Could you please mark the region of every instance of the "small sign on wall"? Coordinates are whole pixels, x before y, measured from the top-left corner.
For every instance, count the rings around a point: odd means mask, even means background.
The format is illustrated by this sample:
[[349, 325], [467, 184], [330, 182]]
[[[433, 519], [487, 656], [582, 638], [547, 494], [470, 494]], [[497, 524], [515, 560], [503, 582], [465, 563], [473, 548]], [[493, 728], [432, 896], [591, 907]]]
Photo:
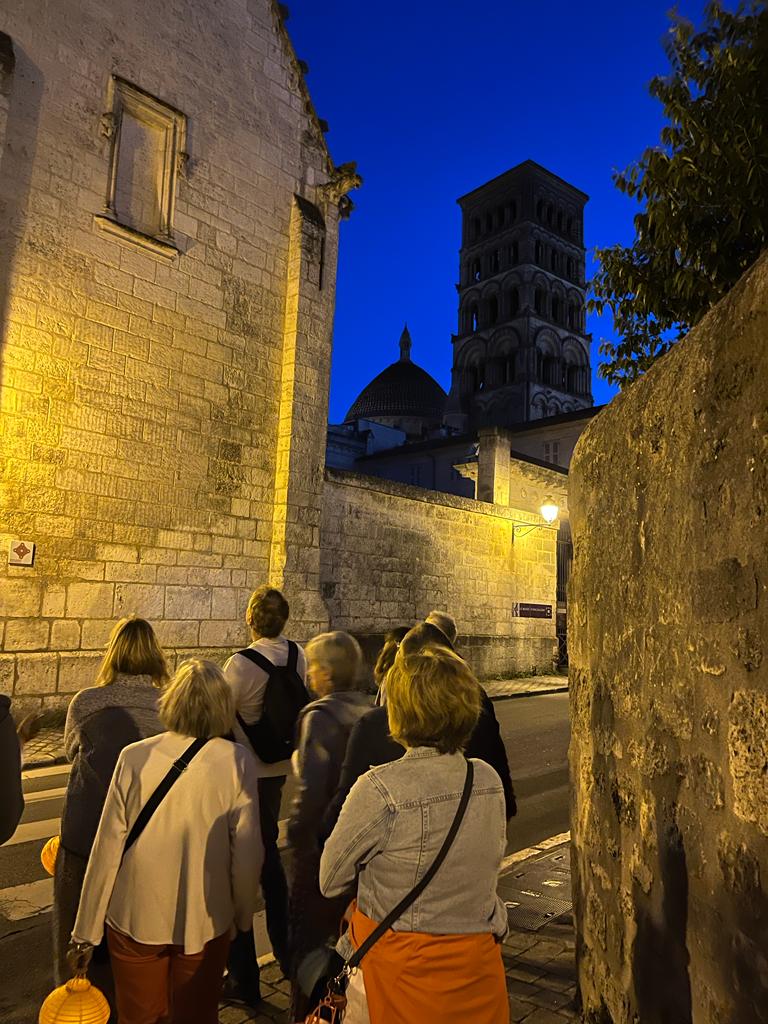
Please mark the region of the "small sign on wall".
[[34, 564], [36, 546], [34, 542], [21, 540], [11, 540], [9, 548], [8, 565], [13, 566], [32, 567]]
[[526, 602], [519, 602], [514, 604], [512, 613], [514, 617], [525, 617], [545, 619], [552, 619], [552, 605]]

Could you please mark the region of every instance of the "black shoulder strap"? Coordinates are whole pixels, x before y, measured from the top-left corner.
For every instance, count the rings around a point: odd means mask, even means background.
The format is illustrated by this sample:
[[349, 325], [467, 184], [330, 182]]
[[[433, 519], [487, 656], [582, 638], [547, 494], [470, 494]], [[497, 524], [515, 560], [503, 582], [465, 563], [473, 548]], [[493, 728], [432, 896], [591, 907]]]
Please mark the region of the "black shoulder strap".
[[370, 949], [403, 913], [422, 893], [435, 875], [445, 859], [454, 841], [466, 811], [473, 784], [474, 768], [471, 760], [467, 759], [466, 777], [463, 790], [457, 810], [447, 835], [436, 857], [419, 882], [397, 905], [384, 919], [346, 962], [344, 974], [358, 966], [361, 960]]
[[287, 668], [290, 672], [295, 674], [297, 672], [298, 654], [298, 646], [295, 642], [288, 640], [288, 651]]
[[152, 816], [173, 785], [189, 765], [191, 761], [209, 740], [197, 738], [191, 743], [174, 763], [143, 806], [132, 826], [126, 839], [121, 859], [121, 863], [128, 851], [143, 832]]
[[268, 675], [272, 673], [276, 666], [265, 656], [252, 648], [246, 648], [236, 653], [246, 658], [264, 670]]

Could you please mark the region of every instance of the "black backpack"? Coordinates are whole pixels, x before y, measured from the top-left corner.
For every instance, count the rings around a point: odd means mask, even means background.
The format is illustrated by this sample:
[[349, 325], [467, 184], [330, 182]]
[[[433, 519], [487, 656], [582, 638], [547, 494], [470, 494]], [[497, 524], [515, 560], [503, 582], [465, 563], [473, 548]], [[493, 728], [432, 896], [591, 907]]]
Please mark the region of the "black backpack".
[[298, 647], [293, 641], [288, 641], [289, 652], [286, 666], [275, 665], [259, 652], [251, 648], [244, 649], [238, 653], [260, 667], [268, 674], [263, 703], [262, 716], [256, 723], [246, 724], [238, 712], [237, 719], [248, 740], [261, 761], [270, 764], [290, 758], [295, 746], [295, 729], [298, 715], [310, 699], [304, 683], [297, 671]]

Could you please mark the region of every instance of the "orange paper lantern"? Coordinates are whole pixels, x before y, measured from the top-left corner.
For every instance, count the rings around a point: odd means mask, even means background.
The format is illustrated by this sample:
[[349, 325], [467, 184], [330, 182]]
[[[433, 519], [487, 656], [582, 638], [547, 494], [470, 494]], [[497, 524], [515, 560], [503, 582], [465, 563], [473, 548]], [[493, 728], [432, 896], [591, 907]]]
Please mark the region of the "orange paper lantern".
[[60, 835], [56, 835], [47, 841], [41, 851], [40, 858], [43, 866], [49, 875], [53, 875], [60, 842]]
[[91, 984], [83, 975], [77, 975], [64, 985], [57, 988], [46, 998], [40, 1010], [38, 1020], [39, 1024], [106, 1024], [110, 1016], [110, 1007], [102, 992]]

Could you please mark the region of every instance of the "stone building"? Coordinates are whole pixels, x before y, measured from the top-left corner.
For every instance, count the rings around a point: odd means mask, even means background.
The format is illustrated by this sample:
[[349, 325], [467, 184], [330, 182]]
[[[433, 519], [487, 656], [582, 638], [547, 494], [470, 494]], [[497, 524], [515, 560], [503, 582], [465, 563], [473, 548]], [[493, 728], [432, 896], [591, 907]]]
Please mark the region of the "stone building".
[[585, 331], [585, 251], [583, 243], [583, 210], [588, 196], [531, 160], [527, 160], [458, 200], [462, 210], [462, 243], [460, 259], [458, 334], [453, 338], [452, 382], [445, 423], [462, 431], [485, 425], [506, 426], [586, 408], [592, 405], [589, 341]]
[[87, 686], [114, 618], [135, 611], [157, 622], [162, 641], [172, 651], [210, 651], [243, 641], [242, 608], [248, 590], [268, 577], [290, 591], [299, 636], [327, 626], [329, 616], [320, 596], [319, 527], [339, 219], [358, 180], [349, 167], [334, 167], [277, 4], [267, 0], [216, 5], [200, 1], [124, 5], [124, 19], [98, 0], [83, 0], [58, 19], [37, 4], [8, 0], [0, 10], [0, 320], [2, 324], [2, 533], [5, 553], [15, 541], [37, 546], [33, 567], [3, 564], [0, 591], [4, 621], [0, 687], [39, 696]]
[[[4, 556], [0, 568], [0, 689], [23, 701], [54, 702], [91, 683], [114, 619], [133, 612], [153, 621], [172, 661], [191, 654], [221, 659], [248, 639], [242, 613], [250, 590], [267, 579], [285, 590], [292, 606], [292, 631], [300, 641], [329, 626], [350, 627], [369, 639], [446, 601], [458, 615], [468, 649], [478, 650], [478, 670], [494, 673], [550, 665], [554, 646], [555, 536], [535, 510], [563, 478], [544, 467], [515, 470], [495, 441], [477, 463], [479, 501], [454, 500], [416, 488], [323, 469], [339, 225], [359, 180], [350, 165], [334, 166], [283, 21], [285, 9], [270, 0], [215, 5], [199, 0], [158, 5], [122, 4], [123, 18], [96, 0], [84, 0], [57, 20], [42, 6], [10, 0], [0, 8], [0, 387], [3, 469], [0, 515]], [[531, 602], [550, 608], [550, 617], [530, 618], [519, 611]], [[375, 424], [372, 434], [413, 432], [404, 418], [399, 427]], [[404, 345], [399, 373], [415, 376]]]

